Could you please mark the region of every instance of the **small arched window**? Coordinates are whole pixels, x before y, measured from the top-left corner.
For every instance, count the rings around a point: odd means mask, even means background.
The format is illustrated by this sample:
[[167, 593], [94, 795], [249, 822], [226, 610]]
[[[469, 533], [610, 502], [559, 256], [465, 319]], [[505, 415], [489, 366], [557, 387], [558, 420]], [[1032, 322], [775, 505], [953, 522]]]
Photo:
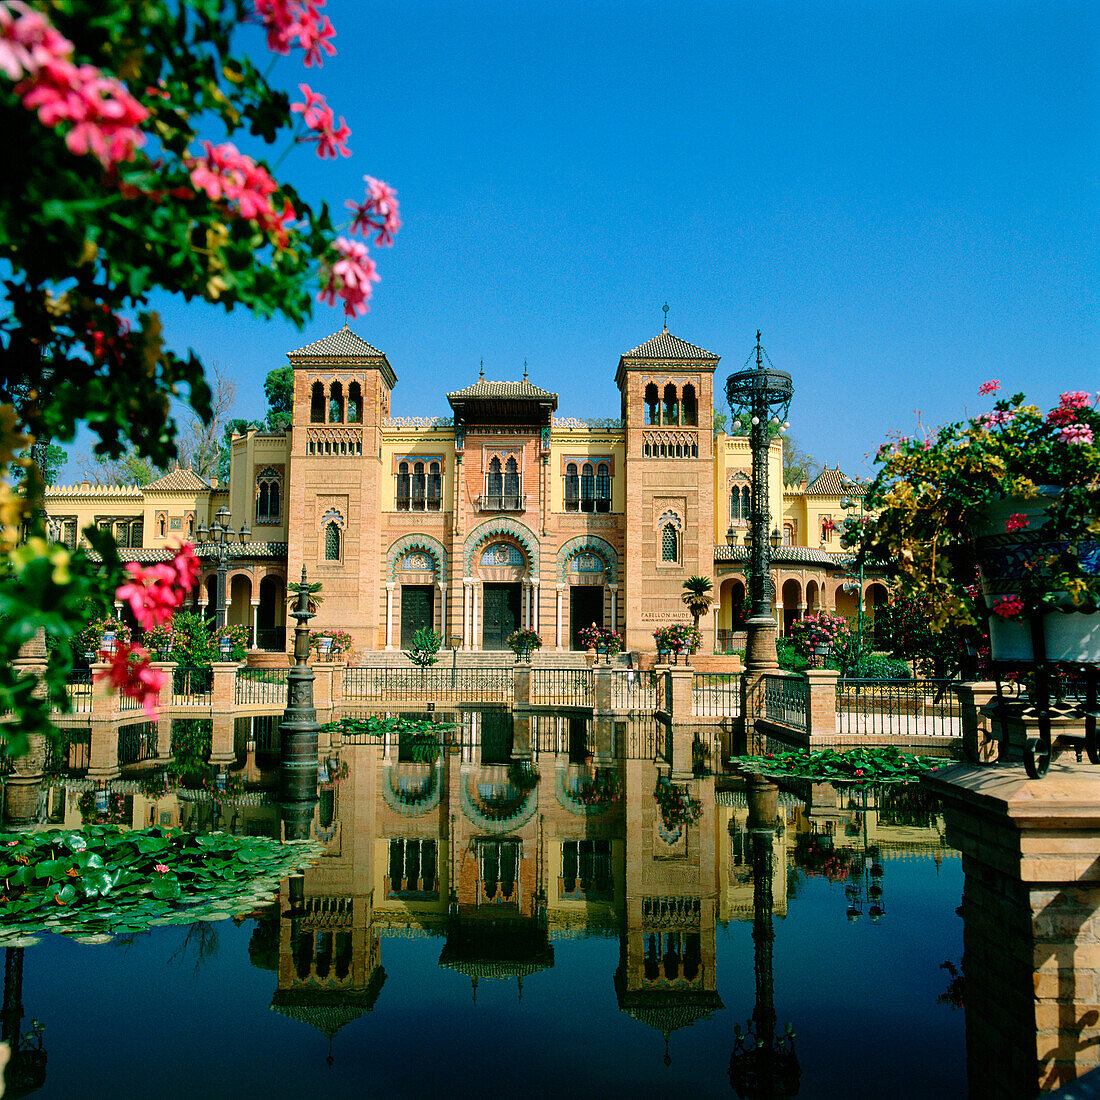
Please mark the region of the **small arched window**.
[[676, 388], [671, 382], [665, 385], [664, 389], [663, 424], [679, 424], [679, 409]]
[[611, 511], [611, 486], [610, 469], [608, 463], [600, 463], [597, 468], [596, 477], [596, 511], [605, 513]]
[[698, 408], [695, 388], [690, 383], [683, 387], [681, 407], [682, 415], [682, 424], [687, 425], [698, 425]]
[[518, 509], [520, 493], [520, 479], [518, 465], [514, 457], [509, 457], [505, 466], [504, 485], [505, 508]]
[[325, 396], [323, 384], [319, 381], [315, 381], [311, 387], [310, 419], [311, 423], [323, 423], [325, 419]]
[[162, 514], [157, 517], [157, 531], [158, 537], [162, 538], [166, 537], [166, 528], [167, 524], [166, 517]]
[[339, 561], [341, 556], [341, 531], [335, 520], [329, 522], [325, 528], [325, 561]]
[[419, 461], [413, 465], [411, 492], [411, 502], [412, 510], [424, 511], [426, 504], [426, 484], [425, 467], [423, 462]]
[[751, 519], [751, 492], [749, 486], [744, 486], [741, 491], [741, 496], [742, 518], [746, 520]]
[[441, 464], [437, 461], [432, 461], [429, 466], [427, 484], [427, 509], [431, 511], [441, 511], [442, 489]]
[[594, 469], [591, 463], [585, 463], [581, 469], [580, 490], [580, 498], [581, 512], [593, 512], [595, 508], [595, 476]]
[[258, 475], [258, 487], [256, 513], [256, 523], [277, 523], [280, 517], [281, 501], [280, 480], [275, 470], [267, 467]]
[[737, 486], [733, 486], [730, 492], [729, 509], [729, 518], [731, 522], [741, 519], [741, 499], [740, 490]]
[[645, 389], [644, 404], [645, 402], [644, 419], [645, 425], [657, 425], [660, 421], [660, 412], [658, 390], [656, 384], [650, 382]]
[[679, 533], [674, 523], [670, 522], [663, 525], [661, 540], [661, 561], [674, 563], [679, 561]]
[[399, 465], [398, 470], [396, 492], [396, 504], [397, 510], [410, 510], [410, 479], [409, 464], [403, 460]]
[[500, 509], [501, 504], [501, 498], [503, 494], [503, 480], [502, 467], [499, 457], [494, 456], [490, 462], [486, 478], [485, 490], [488, 507]]
[[362, 423], [362, 397], [360, 384], [355, 381], [349, 383], [347, 399], [347, 423]]
[[328, 418], [329, 423], [341, 423], [344, 418], [344, 412], [343, 389], [342, 385], [338, 380], [331, 384], [329, 403]]
[[570, 512], [575, 512], [579, 510], [579, 481], [578, 468], [575, 463], [569, 463], [566, 468], [565, 485], [565, 511]]

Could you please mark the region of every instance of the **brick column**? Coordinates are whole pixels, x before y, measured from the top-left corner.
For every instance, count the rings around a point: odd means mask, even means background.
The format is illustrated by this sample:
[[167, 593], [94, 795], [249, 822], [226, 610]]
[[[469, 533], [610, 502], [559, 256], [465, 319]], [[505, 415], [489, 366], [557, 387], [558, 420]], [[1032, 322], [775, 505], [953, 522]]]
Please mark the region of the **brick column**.
[[236, 678], [239, 665], [237, 662], [223, 662], [217, 661], [212, 664], [213, 681], [212, 690], [212, 709], [214, 713], [233, 710], [236, 704]]
[[344, 678], [347, 667], [346, 662], [338, 661], [332, 663], [332, 675], [331, 702], [334, 712], [337, 707], [342, 706], [344, 701]]
[[95, 663], [91, 666], [92, 682], [88, 778], [99, 782], [118, 777], [120, 773], [118, 762], [118, 723], [120, 711], [120, 698], [118, 694], [109, 690], [108, 680], [96, 678], [109, 668], [106, 664]]
[[314, 661], [311, 665], [314, 674], [313, 697], [318, 720], [323, 723], [329, 721], [332, 715], [333, 671], [334, 666], [332, 662]]
[[212, 735], [209, 762], [212, 766], [219, 766], [227, 767], [235, 762], [235, 715], [231, 712], [214, 712], [212, 716]]
[[532, 759], [531, 738], [531, 717], [529, 713], [515, 715], [513, 725], [513, 746], [511, 756], [513, 760], [528, 761]]
[[512, 673], [513, 681], [513, 700], [514, 704], [530, 705], [532, 694], [532, 667], [525, 662], [517, 662], [513, 667]]
[[830, 669], [806, 670], [805, 676], [808, 684], [807, 731], [811, 747], [835, 738], [837, 733], [837, 707], [836, 694], [839, 671]]
[[962, 853], [965, 883], [963, 899], [967, 1060], [971, 1095], [1030, 1096], [1064, 1085], [1100, 1063], [1100, 863], [1100, 773], [1088, 764], [1054, 763], [1043, 781], [1028, 781], [1019, 767], [954, 765], [925, 778], [924, 786], [943, 801], [948, 842]]
[[693, 747], [694, 737], [692, 689], [694, 670], [691, 666], [675, 666], [669, 669], [666, 681], [669, 685], [667, 707], [671, 717], [672, 779], [679, 782], [693, 777]]
[[963, 747], [964, 759], [971, 763], [991, 763], [998, 759], [999, 747], [990, 712], [985, 709], [996, 702], [996, 683], [988, 681], [956, 683], [953, 688], [958, 702], [963, 735]]
[[594, 710], [594, 716], [611, 713], [612, 707], [612, 669], [610, 665], [597, 663], [593, 668], [594, 686], [593, 696]]

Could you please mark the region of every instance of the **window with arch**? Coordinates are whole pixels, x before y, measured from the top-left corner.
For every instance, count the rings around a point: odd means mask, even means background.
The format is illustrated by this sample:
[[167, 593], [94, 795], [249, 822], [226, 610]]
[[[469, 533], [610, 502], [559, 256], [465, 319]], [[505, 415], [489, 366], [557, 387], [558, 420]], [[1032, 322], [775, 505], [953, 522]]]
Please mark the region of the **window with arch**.
[[409, 463], [405, 461], [399, 462], [396, 484], [396, 510], [410, 511], [411, 480]]
[[665, 385], [663, 395], [663, 424], [679, 424], [679, 404], [675, 385], [670, 382]]
[[167, 531], [167, 517], [163, 514], [158, 514], [156, 521], [157, 536], [161, 538], [166, 537]]
[[362, 423], [362, 396], [360, 384], [354, 380], [348, 385], [347, 404], [347, 423]]
[[442, 469], [440, 461], [431, 461], [428, 468], [427, 485], [427, 511], [440, 511], [442, 502]]
[[660, 410], [658, 389], [655, 383], [650, 383], [645, 387], [644, 402], [644, 424], [649, 425], [657, 425], [660, 421]]
[[611, 511], [611, 480], [609, 464], [601, 462], [597, 465], [596, 476], [596, 511], [604, 513]]
[[269, 524], [278, 522], [281, 514], [281, 479], [276, 470], [272, 468], [264, 468], [257, 477], [256, 522]]
[[520, 478], [518, 464], [514, 457], [509, 457], [505, 465], [504, 478], [504, 508], [518, 509], [520, 493]]
[[675, 524], [671, 521], [664, 524], [661, 530], [661, 561], [667, 563], [678, 563], [680, 559], [680, 543], [679, 532]]
[[341, 557], [341, 544], [342, 540], [340, 527], [334, 519], [325, 524], [324, 535], [324, 557], [326, 561], [339, 561]]
[[311, 386], [310, 419], [310, 423], [323, 423], [325, 419], [325, 396], [323, 384], [319, 381], [315, 381]]
[[186, 533], [189, 539], [195, 535], [195, 519], [193, 513], [188, 513], [185, 518], [185, 523]]
[[413, 464], [411, 487], [411, 510], [424, 511], [426, 507], [426, 476], [425, 465], [422, 461], [418, 461]]
[[743, 517], [741, 509], [741, 495], [739, 486], [734, 486], [730, 488], [729, 507], [729, 518], [730, 522], [738, 521], [748, 517]]
[[503, 492], [503, 476], [502, 465], [499, 457], [494, 456], [490, 461], [486, 477], [485, 490], [487, 506], [499, 508]]
[[130, 546], [133, 548], [140, 548], [143, 544], [143, 521], [139, 520], [131, 524], [130, 531]]
[[794, 545], [793, 527], [789, 524], [785, 524], [783, 528], [783, 545], [788, 547]]
[[695, 387], [690, 383], [683, 386], [681, 406], [682, 416], [681, 423], [685, 425], [698, 425], [698, 405]]
[[587, 462], [582, 465], [580, 481], [580, 504], [581, 512], [595, 512], [595, 471], [592, 463]]
[[570, 463], [566, 465], [565, 486], [565, 510], [575, 512], [579, 510], [579, 478], [578, 467], [576, 463]]
[[339, 423], [343, 422], [344, 416], [344, 408], [343, 389], [342, 385], [338, 380], [331, 384], [328, 411], [328, 421], [331, 423]]

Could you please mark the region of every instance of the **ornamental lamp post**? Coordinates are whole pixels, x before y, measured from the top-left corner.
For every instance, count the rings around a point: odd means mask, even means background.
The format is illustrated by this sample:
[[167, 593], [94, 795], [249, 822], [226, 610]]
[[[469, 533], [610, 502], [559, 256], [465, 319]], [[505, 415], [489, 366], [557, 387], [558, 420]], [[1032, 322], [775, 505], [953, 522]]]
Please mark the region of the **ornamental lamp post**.
[[[200, 547], [200, 556], [212, 556], [216, 559], [215, 624], [218, 629], [227, 626], [227, 602], [226, 581], [228, 569], [238, 548], [246, 547], [252, 534], [248, 523], [241, 523], [239, 536], [230, 523], [231, 513], [224, 504], [215, 514], [209, 529], [203, 523], [199, 524], [196, 534]], [[233, 541], [239, 538], [239, 543]]]
[[[841, 508], [847, 512], [852, 511], [858, 506], [858, 523], [861, 538], [864, 526], [864, 503], [863, 494], [857, 482], [849, 481], [844, 486], [847, 493], [840, 501]], [[863, 641], [865, 618], [864, 595], [864, 562], [862, 552], [857, 557], [859, 569], [858, 578], [857, 653], [857, 660], [863, 657]], [[850, 582], [846, 582], [843, 587], [847, 591], [851, 591]], [[852, 497], [858, 493], [858, 503]]]
[[784, 433], [790, 425], [786, 420], [793, 392], [792, 376], [763, 363], [767, 357], [761, 345], [759, 330], [755, 349], [748, 362], [755, 360], [755, 365], [727, 377], [726, 394], [735, 430], [748, 422], [752, 467], [749, 573], [750, 615], [747, 623], [746, 668], [748, 672], [762, 672], [778, 668], [776, 649], [776, 624], [771, 607], [773, 592], [769, 568], [772, 551], [780, 543], [777, 526], [769, 539], [770, 516], [768, 486], [768, 458], [771, 435]]

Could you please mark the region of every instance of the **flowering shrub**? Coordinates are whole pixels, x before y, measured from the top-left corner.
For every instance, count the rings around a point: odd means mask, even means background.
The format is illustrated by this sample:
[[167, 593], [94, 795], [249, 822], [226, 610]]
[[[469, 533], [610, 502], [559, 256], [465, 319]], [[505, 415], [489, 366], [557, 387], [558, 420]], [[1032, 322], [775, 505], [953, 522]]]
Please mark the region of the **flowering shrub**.
[[330, 629], [310, 631], [309, 640], [310, 651], [319, 656], [321, 649], [321, 639], [326, 638], [331, 639], [331, 647], [329, 651], [329, 658], [335, 660], [350, 650], [352, 641], [350, 633], [346, 631]]
[[128, 644], [132, 638], [129, 626], [112, 616], [107, 616], [92, 620], [75, 636], [74, 643], [78, 651], [82, 654], [92, 653], [99, 656], [101, 652], [104, 636], [108, 634], [114, 634], [116, 644]]
[[[1065, 592], [1077, 606], [1100, 602], [1100, 518], [1097, 505], [1100, 462], [1098, 395], [1080, 391], [1063, 392], [1057, 406], [1045, 413], [1019, 395], [996, 401], [993, 411], [946, 426], [922, 441], [903, 436], [881, 446], [875, 459], [881, 468], [867, 495], [867, 504], [875, 513], [859, 546], [865, 557], [892, 564], [903, 595], [928, 598], [936, 628], [948, 622], [973, 623], [977, 615], [964, 590], [974, 572], [973, 540], [981, 534], [991, 505], [1007, 498], [1035, 498], [1041, 486], [1058, 486], [1046, 514], [1042, 540], [1033, 542], [1019, 588], [997, 611], [1002, 615], [1016, 615], [1052, 604]], [[1006, 533], [1022, 530], [1033, 522], [1017, 511], [1003, 521]], [[1000, 383], [991, 381], [980, 388], [983, 395], [996, 394]]]
[[242, 624], [226, 624], [215, 631], [214, 640], [220, 659], [222, 650], [222, 639], [228, 639], [230, 644], [229, 659], [238, 661], [245, 659], [249, 640], [249, 628]]
[[615, 655], [623, 649], [623, 644], [621, 636], [610, 628], [599, 627], [594, 624], [580, 630], [577, 636], [586, 649], [593, 649], [606, 652], [610, 655]]
[[701, 632], [691, 626], [686, 624], [673, 624], [668, 626], [655, 629], [653, 634], [658, 650], [666, 650], [676, 654], [684, 652], [694, 653], [701, 643]]
[[512, 633], [507, 639], [507, 643], [517, 657], [523, 654], [528, 654], [532, 651], [541, 648], [542, 643], [537, 631], [526, 629], [521, 629]]
[[680, 826], [686, 827], [698, 820], [702, 813], [702, 802], [689, 796], [686, 787], [661, 779], [655, 788], [654, 797], [666, 829], [671, 831]]
[[821, 611], [792, 623], [789, 635], [797, 653], [812, 664], [816, 661], [815, 648], [820, 645], [828, 646], [827, 666], [846, 671], [848, 666], [856, 657], [856, 639], [849, 621], [842, 616], [825, 611]]
[[854, 850], [845, 848], [835, 849], [830, 840], [814, 834], [802, 834], [795, 839], [794, 864], [808, 876], [825, 878], [831, 882], [842, 882], [847, 880], [856, 864], [859, 855]]
[[570, 790], [569, 797], [589, 807], [608, 807], [618, 802], [622, 795], [622, 784], [617, 771], [601, 769], [594, 776], [585, 779], [576, 787]]

